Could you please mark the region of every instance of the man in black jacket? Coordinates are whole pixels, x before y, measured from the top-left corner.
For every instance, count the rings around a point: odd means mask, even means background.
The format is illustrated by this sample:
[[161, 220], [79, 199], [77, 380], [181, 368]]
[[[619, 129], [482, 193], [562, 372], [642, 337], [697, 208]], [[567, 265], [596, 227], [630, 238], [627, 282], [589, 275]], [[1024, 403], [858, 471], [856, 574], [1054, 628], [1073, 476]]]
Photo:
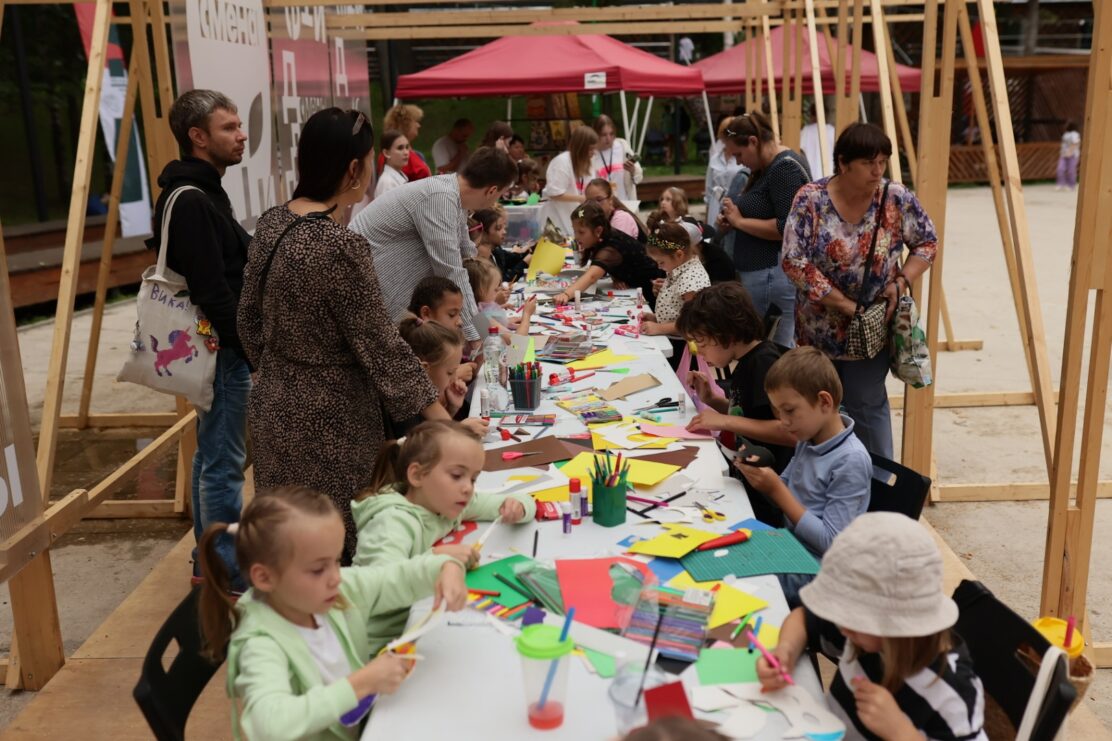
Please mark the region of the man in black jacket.
[[[167, 249], [167, 266], [184, 277], [193, 303], [200, 307], [215, 332], [215, 342], [205, 343], [218, 352], [213, 401], [210, 411], [198, 414], [197, 447], [192, 469], [192, 499], [195, 536], [199, 539], [205, 528], [213, 522], [238, 522], [241, 508], [246, 456], [246, 410], [251, 383], [249, 367], [236, 331], [236, 316], [250, 237], [239, 223], [220, 181], [227, 168], [242, 161], [246, 139], [235, 103], [219, 92], [195, 89], [177, 98], [169, 113], [169, 124], [181, 151], [181, 159], [169, 163], [158, 178], [161, 193], [155, 207], [154, 236], [146, 244], [157, 251], [164, 204], [171, 193], [184, 186], [195, 186], [182, 192], [172, 210]], [[233, 590], [245, 586], [238, 572], [232, 539], [223, 534], [217, 548], [232, 577]], [[194, 577], [199, 576], [195, 553]]]

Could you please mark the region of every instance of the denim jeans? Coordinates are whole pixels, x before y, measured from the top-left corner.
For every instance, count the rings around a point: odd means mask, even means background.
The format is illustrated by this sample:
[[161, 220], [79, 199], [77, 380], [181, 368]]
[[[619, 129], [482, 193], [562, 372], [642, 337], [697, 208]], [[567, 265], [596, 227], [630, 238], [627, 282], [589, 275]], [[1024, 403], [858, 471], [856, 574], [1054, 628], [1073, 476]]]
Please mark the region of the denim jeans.
[[[249, 367], [241, 355], [231, 348], [218, 351], [213, 403], [208, 413], [198, 411], [197, 446], [192, 465], [192, 500], [195, 538], [199, 541], [205, 529], [214, 522], [238, 523], [242, 506], [242, 492], [246, 459], [247, 406], [251, 383]], [[230, 536], [223, 533], [217, 543], [217, 551], [227, 566], [233, 588], [241, 591], [245, 586], [236, 561], [234, 543]]]
[[843, 386], [843, 398], [842, 405], [846, 414], [854, 421], [854, 431], [868, 451], [893, 460], [893, 446], [891, 414], [885, 383], [889, 370], [889, 352], [886, 346], [875, 358], [864, 360], [835, 360], [834, 364]]
[[758, 315], [764, 318], [771, 305], [775, 304], [781, 309], [782, 313], [778, 327], [771, 340], [789, 349], [795, 345], [795, 320], [794, 313], [796, 297], [796, 288], [787, 278], [781, 267], [777, 265], [770, 268], [738, 272], [739, 279], [750, 295]]

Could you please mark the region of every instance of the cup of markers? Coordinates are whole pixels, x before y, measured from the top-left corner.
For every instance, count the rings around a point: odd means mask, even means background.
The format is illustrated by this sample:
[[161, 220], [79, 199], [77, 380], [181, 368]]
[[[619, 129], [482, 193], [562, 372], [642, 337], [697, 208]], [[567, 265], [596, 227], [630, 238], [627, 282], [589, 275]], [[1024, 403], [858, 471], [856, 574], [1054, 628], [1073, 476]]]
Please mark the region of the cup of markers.
[[517, 365], [510, 369], [509, 382], [514, 407], [518, 410], [535, 410], [539, 405], [543, 380], [541, 374], [541, 365], [537, 362], [531, 362]]
[[629, 464], [622, 464], [621, 454], [613, 465], [609, 456], [601, 460], [596, 458], [595, 467], [591, 473], [592, 487], [592, 516], [595, 523], [605, 527], [612, 527], [624, 524], [626, 520]]

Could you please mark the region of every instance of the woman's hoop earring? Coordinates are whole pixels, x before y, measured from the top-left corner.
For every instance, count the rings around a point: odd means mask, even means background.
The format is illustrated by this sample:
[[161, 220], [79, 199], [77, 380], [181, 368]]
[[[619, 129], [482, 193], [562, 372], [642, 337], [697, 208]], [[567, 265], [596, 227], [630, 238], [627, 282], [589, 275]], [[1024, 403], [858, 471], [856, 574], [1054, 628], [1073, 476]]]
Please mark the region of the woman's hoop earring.
[[355, 181], [351, 187], [351, 190], [359, 190], [362, 186], [361, 182], [359, 181]]

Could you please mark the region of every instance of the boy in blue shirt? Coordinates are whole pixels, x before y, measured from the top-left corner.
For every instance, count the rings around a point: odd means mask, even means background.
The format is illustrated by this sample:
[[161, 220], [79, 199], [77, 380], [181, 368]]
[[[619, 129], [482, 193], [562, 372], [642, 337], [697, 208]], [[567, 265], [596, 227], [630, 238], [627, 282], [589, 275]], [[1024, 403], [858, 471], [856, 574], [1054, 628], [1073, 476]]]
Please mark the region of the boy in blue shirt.
[[[820, 559], [839, 532], [868, 508], [872, 473], [871, 456], [853, 432], [853, 420], [838, 412], [843, 390], [836, 370], [825, 354], [813, 347], [798, 347], [786, 353], [772, 365], [765, 377], [765, 389], [783, 427], [798, 440], [792, 460], [779, 476], [772, 469], [753, 466], [738, 458], [735, 464], [752, 487], [765, 495], [784, 512], [786, 525], [809, 551]], [[793, 608], [799, 605], [798, 589], [813, 579], [812, 575], [783, 574], [779, 577], [789, 604]]]

